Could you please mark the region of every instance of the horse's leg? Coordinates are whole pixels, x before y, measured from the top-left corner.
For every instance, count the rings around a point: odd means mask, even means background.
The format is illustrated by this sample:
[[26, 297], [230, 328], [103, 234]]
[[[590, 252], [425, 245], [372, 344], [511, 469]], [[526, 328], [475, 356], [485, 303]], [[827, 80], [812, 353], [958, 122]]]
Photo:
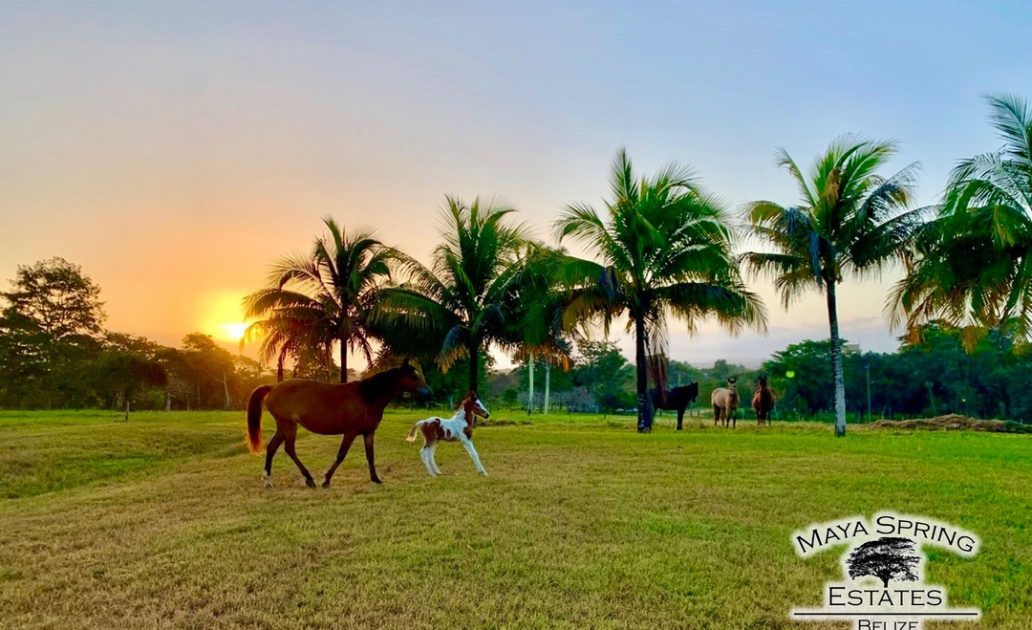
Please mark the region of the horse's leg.
[[433, 470], [435, 476], [442, 474], [440, 469], [436, 462], [435, 456], [436, 450], [440, 443], [439, 441], [435, 441], [434, 443], [429, 446], [428, 455], [428, 460]]
[[335, 462], [331, 466], [326, 473], [323, 484], [323, 487], [329, 487], [331, 479], [335, 471], [345, 458], [353, 441], [358, 435], [355, 433], [344, 434]]
[[484, 476], [487, 476], [487, 472], [484, 468], [480, 460], [477, 452], [470, 439], [463, 434], [460, 434], [459, 439], [472, 459], [479, 473]]
[[305, 479], [307, 486], [315, 488], [316, 484], [310, 473], [297, 456], [295, 448], [296, 434], [296, 425], [294, 425], [286, 432], [284, 449], [294, 462], [299, 469]]
[[266, 459], [263, 479], [266, 487], [271, 487], [271, 467], [273, 458], [279, 447], [284, 440], [283, 434], [278, 427], [275, 434], [270, 440], [266, 449]]
[[378, 477], [375, 469], [374, 452], [374, 432], [364, 435], [364, 442], [365, 450], [371, 481], [378, 484], [383, 483]]
[[434, 470], [430, 460], [431, 454], [431, 446], [429, 442], [425, 442], [424, 446], [420, 450], [420, 456], [429, 475], [433, 477], [437, 474]]
[[677, 424], [676, 428], [678, 431], [682, 430], [683, 424], [683, 419], [685, 411], [685, 408], [682, 407], [677, 410]]

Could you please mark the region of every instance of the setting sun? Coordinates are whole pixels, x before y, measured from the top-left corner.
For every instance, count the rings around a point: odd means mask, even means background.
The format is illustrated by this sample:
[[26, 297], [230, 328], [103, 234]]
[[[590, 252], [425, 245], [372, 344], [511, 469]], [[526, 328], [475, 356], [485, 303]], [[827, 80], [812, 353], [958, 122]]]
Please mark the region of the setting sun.
[[229, 341], [239, 341], [243, 336], [249, 324], [242, 322], [236, 322], [234, 323], [224, 323], [220, 326], [222, 338]]
[[197, 302], [197, 317], [201, 324], [201, 330], [221, 342], [240, 342], [250, 322], [243, 321], [243, 312], [241, 306], [241, 292], [227, 291], [216, 291], [200, 296]]

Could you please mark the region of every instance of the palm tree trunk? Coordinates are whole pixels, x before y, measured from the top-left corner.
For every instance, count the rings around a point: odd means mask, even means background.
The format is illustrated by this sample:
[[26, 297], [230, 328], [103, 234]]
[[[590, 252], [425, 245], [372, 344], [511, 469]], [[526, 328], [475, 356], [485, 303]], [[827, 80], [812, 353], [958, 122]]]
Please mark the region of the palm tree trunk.
[[639, 316], [635, 321], [636, 369], [636, 381], [638, 409], [638, 433], [646, 433], [651, 431], [652, 419], [652, 409], [647, 393], [647, 366], [645, 344], [645, 325]]
[[550, 363], [546, 362], [544, 365], [545, 375], [544, 395], [543, 404], [543, 413], [547, 414], [549, 412], [550, 384]]
[[836, 285], [834, 281], [826, 282], [826, 292], [831, 341], [831, 354], [835, 394], [835, 436], [844, 437], [846, 430], [846, 413], [843, 366], [842, 349], [837, 316]]
[[529, 387], [528, 390], [528, 414], [532, 414], [534, 407], [534, 356], [532, 352], [529, 353], [528, 370]]
[[478, 381], [478, 348], [476, 342], [469, 344], [468, 351], [470, 364], [469, 385], [470, 391], [476, 392]]
[[339, 355], [340, 363], [340, 383], [347, 383], [347, 344], [345, 338], [339, 339], [340, 345]]
[[223, 371], [222, 378], [224, 387], [225, 403], [225, 409], [228, 410], [231, 408], [231, 401], [230, 392], [228, 386], [227, 374]]

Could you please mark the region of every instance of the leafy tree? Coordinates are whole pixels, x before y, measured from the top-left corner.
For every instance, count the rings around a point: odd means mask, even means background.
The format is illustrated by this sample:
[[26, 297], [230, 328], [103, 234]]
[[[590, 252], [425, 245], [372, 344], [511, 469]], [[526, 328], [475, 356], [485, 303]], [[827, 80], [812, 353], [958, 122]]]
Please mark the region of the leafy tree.
[[564, 273], [575, 288], [563, 320], [569, 326], [600, 320], [607, 335], [614, 319], [626, 313], [626, 326], [635, 338], [636, 384], [639, 432], [649, 432], [652, 425], [652, 410], [648, 390], [648, 356], [662, 364], [666, 351], [667, 317], [671, 315], [685, 322], [692, 331], [702, 317], [713, 316], [733, 331], [748, 323], [762, 328], [766, 319], [760, 299], [747, 289], [740, 276], [738, 264], [731, 251], [732, 235], [726, 214], [719, 201], [701, 191], [691, 171], [673, 164], [663, 168], [652, 178], [637, 176], [625, 151], [618, 152], [611, 175], [612, 196], [601, 216], [590, 204], [569, 205], [554, 226], [560, 240], [571, 237], [586, 246], [596, 257], [591, 260], [568, 257]]
[[387, 289], [377, 319], [388, 341], [387, 351], [417, 354], [420, 348], [432, 344], [436, 351], [435, 362], [445, 373], [461, 359], [467, 359], [469, 389], [478, 389], [483, 349], [491, 342], [514, 348], [511, 324], [515, 317], [511, 310], [525, 267], [521, 252], [528, 239], [524, 226], [506, 224], [506, 219], [514, 210], [480, 202], [478, 197], [469, 207], [457, 198], [448, 197], [444, 214], [444, 241], [434, 250], [432, 266], [428, 268], [412, 258], [403, 260], [409, 278], [400, 286]]
[[105, 340], [104, 348], [94, 363], [93, 370], [109, 398], [120, 401], [125, 411], [125, 419], [129, 420], [130, 406], [134, 397], [149, 387], [164, 387], [168, 382], [168, 376], [163, 365], [157, 358], [159, 346], [145, 338], [117, 333], [108, 333]]
[[886, 179], [877, 172], [897, 151], [891, 142], [866, 141], [846, 136], [834, 141], [815, 162], [809, 174], [805, 175], [786, 151], [779, 151], [778, 164], [789, 172], [798, 186], [801, 198], [799, 206], [788, 207], [769, 201], [752, 202], [747, 209], [753, 234], [772, 246], [773, 252], [749, 252], [743, 256], [749, 268], [756, 275], [766, 274], [772, 277], [786, 309], [794, 299], [807, 290], [823, 292], [826, 298], [831, 341], [830, 354], [835, 392], [836, 436], [845, 436], [846, 406], [842, 351], [837, 309], [836, 287], [848, 274], [860, 278], [879, 273], [888, 264], [902, 257], [922, 221], [923, 210], [907, 210], [915, 181], [916, 165], [910, 165]]
[[217, 406], [220, 400], [224, 409], [230, 409], [232, 405], [230, 380], [235, 377], [233, 356], [215, 342], [211, 336], [201, 333], [192, 333], [184, 337], [182, 354], [196, 394], [196, 399], [199, 407]]
[[993, 96], [988, 99], [991, 110], [991, 123], [1004, 144], [1000, 150], [963, 160], [953, 171], [938, 216], [919, 234], [907, 276], [896, 285], [891, 302], [897, 307], [894, 324], [905, 320], [911, 332], [916, 332], [919, 324], [938, 319], [967, 330], [965, 341], [970, 349], [988, 327], [1012, 326], [1018, 337], [1026, 341], [1032, 332], [1032, 103], [1015, 96]]
[[890, 580], [909, 581], [916, 581], [918, 578], [914, 570], [920, 562], [912, 540], [905, 538], [885, 537], [859, 545], [848, 557], [848, 572], [850, 577], [854, 578], [868, 575], [878, 577], [882, 582], [886, 589]]
[[577, 343], [579, 356], [576, 367], [573, 372], [573, 385], [586, 388], [597, 405], [603, 409], [625, 408], [634, 404], [635, 398], [629, 393], [633, 391], [633, 369], [614, 343], [607, 341], [593, 341], [582, 339]]
[[91, 358], [99, 349], [98, 338], [104, 317], [99, 287], [83, 273], [80, 266], [56, 257], [27, 266], [19, 266], [10, 291], [0, 293], [4, 305], [0, 313], [0, 371], [5, 379], [18, 379], [12, 384], [17, 391], [7, 391], [11, 403], [22, 405], [42, 402], [49, 408], [55, 402], [65, 403], [61, 396], [71, 401], [84, 390], [81, 370], [75, 369], [79, 362]]
[[289, 356], [297, 360], [310, 360], [312, 349], [318, 349], [328, 366], [334, 342], [339, 344], [339, 381], [346, 382], [348, 373], [347, 350], [361, 352], [369, 362], [374, 358], [371, 343], [375, 336], [371, 329], [370, 319], [385, 283], [390, 280], [390, 264], [399, 258], [397, 251], [385, 246], [366, 231], [349, 236], [331, 217], [323, 220], [330, 234], [316, 238], [310, 254], [288, 257], [275, 264], [269, 278], [269, 286], [245, 297], [246, 318], [258, 320], [249, 327], [245, 338], [262, 337], [261, 354], [267, 361], [276, 358], [281, 377], [283, 361]]

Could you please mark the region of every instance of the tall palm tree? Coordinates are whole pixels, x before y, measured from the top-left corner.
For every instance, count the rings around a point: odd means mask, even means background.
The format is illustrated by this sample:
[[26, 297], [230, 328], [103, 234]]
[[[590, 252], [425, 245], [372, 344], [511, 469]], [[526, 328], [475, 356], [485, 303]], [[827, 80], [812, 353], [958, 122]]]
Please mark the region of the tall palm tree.
[[1005, 325], [1012, 326], [1019, 337], [1027, 339], [1032, 332], [1032, 103], [1015, 96], [993, 96], [988, 98], [992, 124], [1005, 144], [1000, 150], [963, 160], [953, 170], [937, 217], [920, 233], [906, 278], [897, 283], [890, 305], [895, 306], [894, 323], [905, 321], [912, 333], [923, 323], [937, 319], [964, 328], [969, 345], [989, 328]]
[[249, 327], [246, 338], [263, 335], [262, 353], [268, 358], [278, 356], [281, 364], [286, 355], [321, 347], [328, 359], [333, 344], [339, 344], [340, 382], [346, 382], [348, 370], [348, 350], [360, 352], [372, 362], [371, 340], [376, 337], [369, 320], [382, 290], [391, 277], [390, 265], [401, 256], [396, 250], [385, 246], [368, 232], [348, 234], [331, 218], [325, 218], [324, 223], [329, 233], [316, 239], [309, 254], [286, 257], [274, 265], [269, 277], [269, 286], [247, 296], [244, 301], [246, 318], [258, 320]]
[[563, 251], [546, 247], [536, 243], [528, 243], [524, 256], [525, 269], [517, 288], [512, 294], [510, 312], [515, 315], [510, 319], [511, 330], [509, 338], [516, 346], [514, 356], [525, 361], [528, 367], [528, 409], [533, 411], [534, 395], [534, 369], [537, 362], [542, 362], [545, 370], [545, 383], [543, 411], [547, 413], [549, 407], [550, 373], [552, 365], [568, 371], [571, 360], [571, 346], [562, 325], [562, 317], [568, 297], [562, 287], [561, 266], [565, 256]]
[[773, 279], [786, 310], [794, 298], [810, 289], [825, 293], [831, 341], [831, 360], [835, 387], [836, 435], [845, 436], [845, 394], [836, 292], [836, 287], [848, 274], [860, 278], [880, 273], [886, 265], [901, 258], [921, 221], [924, 209], [907, 210], [916, 180], [917, 164], [911, 164], [887, 179], [876, 172], [898, 151], [892, 142], [868, 141], [845, 135], [834, 141], [817, 159], [808, 175], [804, 175], [787, 152], [779, 150], [777, 163], [791, 174], [799, 190], [800, 206], [787, 207], [768, 201], [756, 201], [747, 206], [753, 234], [771, 245], [774, 252], [751, 252], [743, 255], [748, 267], [754, 274], [766, 274]]
[[595, 254], [593, 260], [568, 257], [564, 267], [565, 279], [576, 287], [563, 316], [567, 327], [600, 321], [607, 335], [614, 319], [627, 313], [627, 330], [634, 333], [639, 432], [651, 431], [652, 411], [648, 391], [648, 357], [661, 357], [665, 352], [668, 315], [683, 320], [692, 331], [702, 317], [713, 316], [734, 332], [746, 323], [761, 328], [766, 324], [762, 303], [743, 283], [736, 258], [732, 253], [732, 235], [723, 206], [714, 198], [701, 192], [691, 171], [673, 164], [665, 167], [651, 178], [636, 176], [625, 150], [618, 152], [611, 175], [612, 196], [601, 215], [590, 204], [569, 204], [554, 226], [559, 239], [574, 238]]
[[442, 339], [436, 348], [436, 363], [446, 372], [458, 359], [467, 358], [470, 366], [469, 383], [471, 389], [477, 388], [479, 362], [486, 346], [492, 342], [512, 346], [510, 328], [512, 297], [519, 285], [524, 267], [519, 253], [528, 239], [526, 229], [520, 224], [507, 224], [505, 220], [514, 210], [475, 200], [468, 206], [457, 198], [447, 197], [444, 219], [443, 241], [433, 252], [432, 264], [429, 268], [408, 257], [402, 262], [409, 278], [400, 286], [387, 289], [376, 319], [382, 327], [415, 331], [430, 340]]

